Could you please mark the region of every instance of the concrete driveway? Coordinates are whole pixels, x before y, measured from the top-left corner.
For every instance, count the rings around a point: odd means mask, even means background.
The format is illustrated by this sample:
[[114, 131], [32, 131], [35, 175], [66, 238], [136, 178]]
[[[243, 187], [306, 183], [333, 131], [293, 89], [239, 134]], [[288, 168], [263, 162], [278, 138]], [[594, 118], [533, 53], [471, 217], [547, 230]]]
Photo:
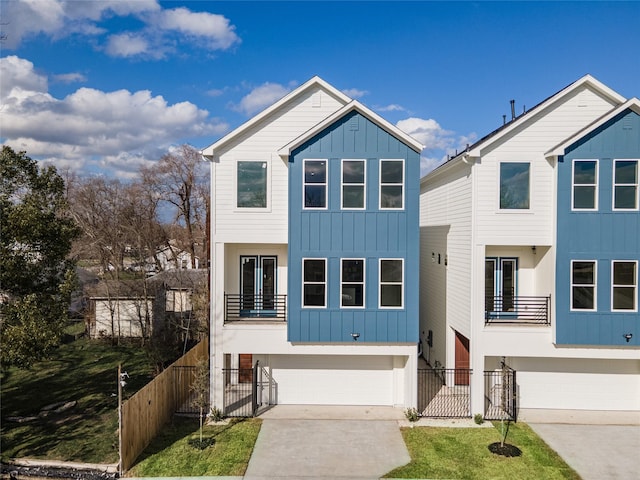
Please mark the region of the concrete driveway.
[[398, 422], [403, 416], [402, 410], [382, 407], [332, 407], [278, 406], [262, 415], [263, 423], [244, 478], [248, 480], [273, 479], [332, 479], [339, 478], [364, 479], [377, 479], [389, 471], [411, 461], [400, 432]]
[[573, 468], [585, 480], [619, 480], [639, 479], [637, 458], [640, 453], [640, 426], [598, 425], [552, 424], [535, 424], [529, 424], [531, 428]]

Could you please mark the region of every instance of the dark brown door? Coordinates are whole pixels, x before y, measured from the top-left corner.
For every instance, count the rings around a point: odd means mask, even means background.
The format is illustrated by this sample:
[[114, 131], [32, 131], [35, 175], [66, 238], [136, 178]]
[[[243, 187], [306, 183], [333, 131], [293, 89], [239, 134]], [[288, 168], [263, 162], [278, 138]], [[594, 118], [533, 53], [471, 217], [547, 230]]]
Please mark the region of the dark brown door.
[[455, 385], [469, 385], [469, 370], [470, 366], [469, 345], [469, 340], [458, 332], [456, 332], [455, 343], [455, 366], [456, 370], [455, 375]]
[[238, 379], [239, 383], [251, 383], [253, 375], [252, 366], [252, 354], [239, 354], [239, 375]]

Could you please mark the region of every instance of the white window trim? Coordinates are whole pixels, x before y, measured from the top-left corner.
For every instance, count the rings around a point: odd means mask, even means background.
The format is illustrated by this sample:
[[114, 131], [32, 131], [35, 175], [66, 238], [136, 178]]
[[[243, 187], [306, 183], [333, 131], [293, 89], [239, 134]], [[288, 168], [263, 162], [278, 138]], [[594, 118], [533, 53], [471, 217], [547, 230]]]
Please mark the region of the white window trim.
[[[626, 159], [621, 158], [613, 160], [612, 173], [612, 211], [638, 211], [639, 207], [639, 199], [640, 195], [639, 188], [640, 166], [640, 160], [636, 159]], [[618, 161], [636, 161], [636, 180], [635, 184], [616, 184], [615, 177], [615, 166]], [[635, 186], [635, 208], [615, 208], [615, 186]]]
[[[501, 214], [526, 214], [533, 213], [533, 162], [528, 160], [505, 160], [503, 161], [498, 161], [497, 174], [497, 212]], [[529, 165], [529, 208], [501, 208], [500, 204], [501, 190], [501, 164], [511, 164], [513, 163], [517, 163]]]
[[[584, 212], [594, 212], [599, 210], [599, 177], [600, 179], [599, 170], [600, 164], [599, 159], [573, 159], [572, 163], [571, 180], [571, 211]], [[575, 174], [575, 166], [576, 162], [595, 162], [596, 165], [595, 170], [595, 184], [592, 185], [595, 187], [594, 196], [594, 208], [574, 208], [574, 196], [575, 186], [589, 186], [593, 184], [574, 184]]]
[[[270, 160], [257, 160], [253, 158], [251, 159], [235, 159], [235, 169], [233, 175], [233, 208], [234, 212], [244, 213], [259, 212], [271, 212], [271, 175], [272, 165]], [[266, 207], [238, 207], [238, 164], [241, 162], [265, 163], [267, 171], [266, 184]]]
[[[367, 176], [367, 164], [366, 159], [346, 158], [341, 160], [340, 181], [340, 204], [342, 210], [365, 210], [367, 205], [367, 196], [366, 194], [367, 190], [366, 186]], [[344, 162], [349, 161], [353, 162], [358, 161], [364, 163], [364, 178], [362, 184], [358, 183], [344, 183]], [[345, 207], [344, 204], [343, 194], [345, 185], [362, 186], [363, 190], [363, 207]]]
[[[569, 280], [570, 286], [570, 304], [569, 302], [570, 311], [575, 312], [596, 312], [598, 305], [597, 288], [598, 278], [597, 276], [598, 264], [597, 260], [593, 259], [571, 259], [570, 270], [569, 274], [570, 276]], [[594, 281], [593, 286], [594, 292], [593, 309], [577, 309], [573, 307], [573, 289], [574, 285], [573, 280], [573, 264], [576, 262], [590, 262], [594, 264]], [[575, 286], [592, 286], [585, 284], [575, 284]]]
[[[302, 287], [301, 294], [301, 307], [304, 309], [327, 309], [328, 282], [328, 262], [327, 258], [317, 257], [302, 257], [301, 267], [302, 271], [301, 282]], [[305, 260], [324, 260], [324, 271], [325, 282], [305, 282], [304, 277]], [[325, 286], [324, 293], [324, 305], [322, 306], [308, 305], [310, 306], [305, 305], [304, 300], [305, 293], [304, 288], [306, 284], [315, 285], [323, 284]]]
[[[309, 158], [303, 159], [302, 172], [302, 206], [303, 210], [313, 210], [317, 211], [328, 210], [329, 206], [329, 159], [325, 158]], [[324, 161], [326, 166], [325, 173], [325, 207], [307, 207], [305, 204], [305, 188], [307, 184], [305, 181], [305, 165], [307, 161]], [[308, 184], [311, 185], [322, 185], [320, 184]]]
[[[629, 313], [633, 313], [638, 311], [638, 260], [629, 260], [617, 259], [611, 261], [611, 311], [614, 312]], [[614, 284], [614, 263], [635, 263], [635, 275], [633, 287], [634, 289], [634, 309], [615, 309], [613, 304], [614, 300], [614, 287], [618, 287], [629, 288], [629, 285], [618, 285]]]
[[[364, 309], [366, 306], [366, 258], [341, 258], [340, 261], [340, 307], [346, 309]], [[362, 262], [363, 268], [363, 278], [362, 282], [346, 282], [352, 284], [362, 284], [362, 299], [363, 305], [344, 305], [342, 302], [342, 288], [344, 283], [342, 276], [343, 272], [342, 263], [346, 260], [358, 260]]]
[[[378, 172], [379, 176], [378, 181], [378, 192], [379, 200], [378, 205], [380, 210], [387, 210], [398, 211], [406, 209], [405, 208], [406, 176], [405, 173], [405, 160], [401, 158], [386, 158], [384, 159], [380, 159], [379, 164]], [[382, 207], [382, 186], [393, 186], [402, 185], [402, 206], [398, 208]], [[382, 164], [387, 161], [397, 161], [402, 162], [402, 183], [382, 183]]]
[[[397, 310], [404, 309], [405, 303], [405, 295], [406, 291], [405, 284], [405, 277], [404, 258], [380, 258], [378, 262], [378, 307], [381, 309]], [[399, 284], [401, 285], [402, 289], [401, 306], [382, 306], [381, 302], [382, 298], [382, 287], [383, 283], [381, 279], [382, 270], [381, 265], [383, 260], [397, 260], [401, 261], [402, 265], [402, 280]], [[385, 282], [384, 285], [397, 285], [399, 282]]]

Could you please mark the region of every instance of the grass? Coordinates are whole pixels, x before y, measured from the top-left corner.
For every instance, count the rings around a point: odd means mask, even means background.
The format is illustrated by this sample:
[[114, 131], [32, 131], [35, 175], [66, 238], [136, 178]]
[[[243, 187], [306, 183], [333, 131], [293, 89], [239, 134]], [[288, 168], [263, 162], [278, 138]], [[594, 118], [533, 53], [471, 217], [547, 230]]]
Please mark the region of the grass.
[[[84, 339], [73, 340], [78, 333], [72, 329], [67, 332], [68, 343], [61, 345], [51, 359], [37, 363], [27, 370], [10, 367], [1, 369], [1, 441], [0, 448], [2, 460], [24, 457], [97, 463], [114, 463], [118, 461], [117, 442], [117, 367], [120, 362], [130, 376], [124, 395], [125, 399], [150, 381], [152, 368], [144, 349], [137, 345], [111, 346], [108, 342]], [[37, 416], [44, 406], [63, 401], [77, 401], [76, 406], [65, 412], [22, 423], [11, 421], [8, 417], [22, 417]], [[82, 331], [83, 324], [73, 327]]]
[[215, 441], [212, 446], [200, 450], [190, 445], [188, 441], [199, 438], [199, 426], [197, 420], [177, 417], [171, 426], [164, 429], [160, 434], [142, 454], [137, 464], [128, 472], [128, 476], [154, 476], [158, 477], [173, 476], [240, 476], [244, 474], [260, 429], [261, 419], [251, 419], [232, 421], [227, 425], [208, 425], [203, 428], [203, 438], [213, 438]]
[[427, 427], [403, 428], [402, 434], [412, 459], [411, 463], [387, 473], [386, 478], [436, 478], [459, 479], [504, 479], [535, 480], [569, 479], [580, 480], [578, 474], [572, 469], [525, 424], [519, 423], [510, 426], [506, 442], [519, 447], [522, 452], [522, 456], [508, 458], [492, 454], [488, 449], [489, 444], [500, 441], [500, 423], [496, 422], [493, 428], [461, 428]]

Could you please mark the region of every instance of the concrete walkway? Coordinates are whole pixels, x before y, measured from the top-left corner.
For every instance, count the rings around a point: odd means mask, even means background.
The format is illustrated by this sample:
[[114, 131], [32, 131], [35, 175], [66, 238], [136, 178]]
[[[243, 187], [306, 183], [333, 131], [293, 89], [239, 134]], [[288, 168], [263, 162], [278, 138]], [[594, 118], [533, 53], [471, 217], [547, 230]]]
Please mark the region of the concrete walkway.
[[532, 429], [574, 469], [585, 480], [627, 480], [640, 478], [638, 471], [638, 456], [640, 452], [640, 426], [596, 425], [554, 424], [536, 424], [530, 424]]
[[354, 407], [286, 406], [282, 405], [262, 414], [263, 424], [244, 478], [248, 480], [277, 479], [334, 479], [339, 478], [362, 479], [377, 479], [389, 471], [410, 462], [410, 458], [398, 427], [398, 421], [404, 418], [403, 410], [386, 407]]

